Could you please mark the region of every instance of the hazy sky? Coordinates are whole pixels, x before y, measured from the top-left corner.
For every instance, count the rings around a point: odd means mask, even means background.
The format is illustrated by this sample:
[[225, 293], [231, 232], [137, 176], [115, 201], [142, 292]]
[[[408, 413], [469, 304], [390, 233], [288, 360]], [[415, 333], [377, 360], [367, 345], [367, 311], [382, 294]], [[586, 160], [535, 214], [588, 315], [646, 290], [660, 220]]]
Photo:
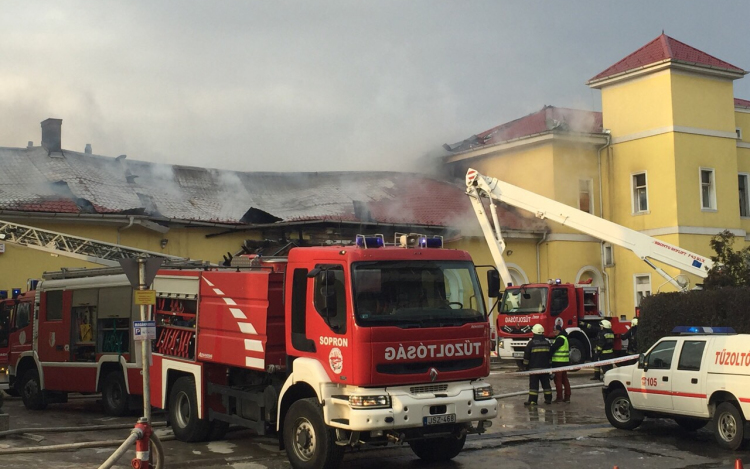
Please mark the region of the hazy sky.
[[[63, 118], [63, 148], [80, 151], [90, 142], [96, 154], [157, 162], [252, 171], [411, 170], [420, 156], [499, 124], [539, 110], [545, 105], [600, 111], [600, 92], [586, 87], [585, 81], [658, 36], [661, 32], [744, 69], [750, 70], [749, 1], [444, 1], [428, 0], [172, 1], [20, 1], [0, 0], [0, 147], [25, 147], [28, 141], [41, 142], [40, 122], [48, 117]], [[750, 100], [750, 76], [735, 82], [735, 96]]]

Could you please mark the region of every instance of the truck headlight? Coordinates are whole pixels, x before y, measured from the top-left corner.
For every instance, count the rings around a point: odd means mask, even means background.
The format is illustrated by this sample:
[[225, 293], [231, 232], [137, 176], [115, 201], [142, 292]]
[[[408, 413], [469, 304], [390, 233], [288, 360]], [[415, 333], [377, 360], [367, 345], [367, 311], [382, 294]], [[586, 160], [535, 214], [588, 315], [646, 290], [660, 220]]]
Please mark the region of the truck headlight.
[[386, 395], [349, 395], [349, 404], [354, 408], [387, 408], [391, 407], [390, 397]]
[[492, 398], [494, 393], [491, 385], [486, 385], [478, 388], [474, 388], [474, 398], [478, 401], [483, 400], [487, 400]]
[[504, 341], [502, 340], [498, 340], [498, 346], [500, 349], [504, 349]]

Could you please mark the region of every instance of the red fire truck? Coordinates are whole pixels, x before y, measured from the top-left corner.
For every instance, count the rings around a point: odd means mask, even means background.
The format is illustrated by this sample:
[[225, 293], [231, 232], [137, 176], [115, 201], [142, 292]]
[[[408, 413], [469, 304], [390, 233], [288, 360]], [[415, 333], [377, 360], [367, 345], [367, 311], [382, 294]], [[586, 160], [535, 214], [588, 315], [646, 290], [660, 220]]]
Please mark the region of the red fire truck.
[[543, 325], [547, 337], [552, 339], [554, 326], [560, 325], [568, 332], [571, 364], [579, 364], [593, 357], [593, 344], [602, 319], [610, 320], [615, 337], [614, 347], [616, 354], [624, 349], [618, 335], [626, 333], [630, 325], [630, 321], [622, 321], [614, 317], [603, 317], [599, 310], [599, 289], [589, 285], [562, 283], [558, 281], [551, 281], [544, 284], [527, 284], [519, 286], [510, 286], [505, 290], [497, 317], [498, 355], [500, 359], [509, 359], [522, 360], [525, 346], [532, 335], [531, 328], [536, 324]]
[[10, 298], [0, 299], [0, 389], [11, 395], [17, 395], [16, 388], [9, 386], [9, 366], [11, 362], [11, 356], [16, 357], [22, 352], [30, 349], [32, 333], [31, 322], [31, 315], [33, 311], [34, 291], [29, 291]]
[[[150, 370], [151, 404], [165, 409], [176, 437], [186, 442], [220, 438], [231, 423], [250, 428], [261, 434], [277, 432], [294, 468], [336, 467], [345, 447], [406, 441], [421, 459], [450, 460], [462, 450], [467, 433], [482, 433], [498, 413], [491, 386], [481, 379], [489, 374], [489, 325], [475, 268], [467, 252], [432, 248], [442, 240], [418, 236], [402, 236], [403, 247], [386, 246], [382, 237], [360, 238], [351, 246], [294, 248], [284, 258], [241, 258], [229, 268], [169, 268], [158, 271], [153, 284], [157, 299], [154, 315], [157, 331]], [[134, 347], [131, 324], [137, 317], [126, 276], [78, 272], [79, 278], [63, 278], [47, 278], [38, 285], [33, 348], [12, 359], [11, 380], [29, 408], [43, 408], [49, 402], [64, 400], [67, 392], [102, 392], [106, 410], [116, 414], [127, 409], [128, 400], [142, 393], [139, 347]], [[490, 274], [491, 289], [496, 292], [500, 280]]]

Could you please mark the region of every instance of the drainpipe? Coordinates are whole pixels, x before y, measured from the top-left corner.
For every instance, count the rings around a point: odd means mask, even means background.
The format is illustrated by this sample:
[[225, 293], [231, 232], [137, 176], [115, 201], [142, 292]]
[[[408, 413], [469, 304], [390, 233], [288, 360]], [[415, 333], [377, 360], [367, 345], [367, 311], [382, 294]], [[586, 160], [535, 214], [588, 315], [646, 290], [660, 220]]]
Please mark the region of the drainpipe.
[[[598, 149], [598, 165], [599, 187], [599, 195], [600, 193], [599, 201], [600, 217], [604, 219], [603, 210], [603, 193], [602, 172], [601, 153], [611, 145], [611, 134], [609, 129], [604, 129], [607, 140], [605, 144]], [[600, 245], [601, 268], [605, 279], [605, 283], [607, 290], [607, 301], [605, 315], [607, 316], [611, 316], [611, 298], [610, 277], [606, 270], [605, 264], [604, 247], [604, 241]]]
[[117, 229], [117, 237], [116, 244], [121, 244], [120, 233], [125, 230], [133, 226], [134, 222], [134, 216], [129, 216], [129, 224], [123, 227]]
[[547, 232], [545, 232], [542, 237], [540, 241], [536, 244], [536, 253], [537, 275], [537, 283], [541, 283], [540, 262], [540, 245], [545, 241], [547, 236]]

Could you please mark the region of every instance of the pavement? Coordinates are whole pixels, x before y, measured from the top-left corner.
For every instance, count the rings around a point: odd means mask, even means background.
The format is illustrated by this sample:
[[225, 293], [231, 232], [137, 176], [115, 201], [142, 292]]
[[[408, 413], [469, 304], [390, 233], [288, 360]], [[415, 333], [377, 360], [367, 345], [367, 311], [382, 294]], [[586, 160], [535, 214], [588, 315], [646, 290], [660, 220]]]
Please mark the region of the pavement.
[[[488, 379], [493, 384], [496, 395], [521, 393], [517, 396], [499, 399], [499, 414], [486, 434], [469, 436], [465, 449], [453, 462], [427, 465], [415, 457], [407, 446], [365, 449], [346, 454], [342, 467], [369, 469], [433, 468], [488, 467], [500, 466], [504, 469], [549, 467], [560, 468], [630, 468], [657, 467], [661, 469], [680, 468], [732, 468], [737, 457], [744, 458], [750, 465], [750, 456], [747, 452], [731, 453], [718, 448], [709, 429], [688, 433], [668, 419], [647, 420], [637, 431], [628, 432], [611, 428], [604, 415], [600, 386], [590, 380], [592, 372], [582, 371], [569, 374], [574, 389], [571, 402], [527, 408], [523, 406], [528, 385], [528, 378], [509, 374], [512, 368], [495, 368]], [[11, 429], [26, 429], [21, 433], [0, 438], [0, 467], [9, 469], [46, 468], [96, 468], [105, 461], [128, 435], [138, 416], [117, 418], [104, 415], [99, 396], [72, 395], [68, 403], [51, 405], [44, 411], [27, 411], [18, 398], [6, 398], [4, 409], [9, 415]], [[244, 429], [231, 429], [225, 440], [200, 443], [185, 443], [175, 440], [168, 427], [160, 426], [156, 430], [163, 442], [169, 468], [195, 467], [208, 468], [264, 469], [289, 468], [285, 453], [280, 451], [275, 437], [259, 437]], [[106, 427], [95, 430], [50, 432], [40, 430], [46, 427], [85, 427], [94, 425]], [[135, 452], [130, 449], [115, 467], [128, 468]], [[153, 414], [153, 422], [164, 422], [164, 415], [157, 412]], [[55, 445], [69, 445], [63, 452]]]

